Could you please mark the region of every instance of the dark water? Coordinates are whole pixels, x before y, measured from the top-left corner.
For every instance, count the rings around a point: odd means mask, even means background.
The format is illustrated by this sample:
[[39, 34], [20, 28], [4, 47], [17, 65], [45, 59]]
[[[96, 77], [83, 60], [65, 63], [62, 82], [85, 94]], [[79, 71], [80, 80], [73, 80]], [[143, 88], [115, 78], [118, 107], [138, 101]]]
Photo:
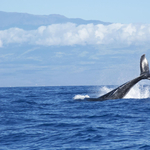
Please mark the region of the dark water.
[[101, 149], [105, 150], [109, 149], [112, 150], [132, 149], [150, 150], [150, 98], [134, 99], [111, 100], [100, 102], [94, 102], [74, 100], [73, 97], [78, 94], [98, 97], [101, 87], [93, 86], [81, 86], [63, 87], [59, 87], [44, 87], [0, 88], [0, 149], [3, 150], [11, 149], [28, 150], [63, 149]]

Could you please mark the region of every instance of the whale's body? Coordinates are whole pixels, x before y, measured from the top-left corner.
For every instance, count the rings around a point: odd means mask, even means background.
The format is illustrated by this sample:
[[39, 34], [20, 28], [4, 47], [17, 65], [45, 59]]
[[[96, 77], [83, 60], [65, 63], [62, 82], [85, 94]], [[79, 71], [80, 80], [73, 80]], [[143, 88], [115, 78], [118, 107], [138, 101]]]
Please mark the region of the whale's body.
[[140, 61], [140, 69], [141, 73], [140, 76], [128, 82], [127, 82], [124, 84], [111, 91], [100, 97], [96, 98], [87, 98], [87, 100], [92, 101], [101, 101], [113, 99], [122, 99], [130, 90], [136, 83], [143, 79], [150, 79], [149, 65], [147, 60], [145, 56], [146, 55], [142, 55]]

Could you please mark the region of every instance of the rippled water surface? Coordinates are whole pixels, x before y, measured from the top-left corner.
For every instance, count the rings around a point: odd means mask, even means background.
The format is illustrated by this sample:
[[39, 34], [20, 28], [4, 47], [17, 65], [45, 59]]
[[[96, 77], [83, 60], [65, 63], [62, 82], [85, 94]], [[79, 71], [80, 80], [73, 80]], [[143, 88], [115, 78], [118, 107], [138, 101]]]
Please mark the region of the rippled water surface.
[[85, 101], [83, 97], [97, 97], [115, 87], [113, 86], [61, 86], [57, 87], [30, 87], [0, 88], [0, 149], [4, 150], [11, 149], [17, 149], [22, 150], [31, 149], [41, 149], [39, 150], [52, 149], [104, 149], [117, 150], [124, 149], [150, 149], [150, 100], [149, 96], [150, 90], [150, 86], [138, 86], [133, 88], [131, 92], [127, 95], [126, 99], [113, 100], [109, 100], [101, 102], [93, 102]]

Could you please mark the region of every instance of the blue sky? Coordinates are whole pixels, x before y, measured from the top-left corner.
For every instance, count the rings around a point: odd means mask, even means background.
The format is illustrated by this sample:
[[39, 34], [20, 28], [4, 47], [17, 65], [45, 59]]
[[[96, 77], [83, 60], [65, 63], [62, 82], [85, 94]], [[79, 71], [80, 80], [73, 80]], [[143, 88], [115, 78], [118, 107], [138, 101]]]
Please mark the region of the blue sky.
[[70, 18], [80, 18], [89, 20], [90, 19], [98, 20], [115, 23], [150, 23], [149, 15], [150, 13], [150, 0], [4, 0], [0, 0], [0, 9], [1, 11], [12, 12], [19, 12], [35, 14], [43, 15], [54, 14], [60, 14]]
[[8, 0], [2, 1], [0, 0], [0, 11], [11, 12], [19, 12], [40, 15], [59, 14], [71, 18], [79, 18], [89, 20], [100, 20], [106, 22], [111, 22], [113, 23], [108, 25], [96, 24], [80, 24], [78, 25], [73, 23], [55, 24], [40, 26], [33, 30], [27, 30], [14, 27], [3, 30], [0, 30], [0, 86], [27, 86], [44, 85], [48, 86], [55, 85], [119, 85], [139, 75], [139, 64], [140, 56], [145, 53], [149, 62], [150, 60], [150, 21], [149, 17], [150, 11], [149, 7], [150, 5], [150, 0], [78, 0], [74, 1], [68, 0]]

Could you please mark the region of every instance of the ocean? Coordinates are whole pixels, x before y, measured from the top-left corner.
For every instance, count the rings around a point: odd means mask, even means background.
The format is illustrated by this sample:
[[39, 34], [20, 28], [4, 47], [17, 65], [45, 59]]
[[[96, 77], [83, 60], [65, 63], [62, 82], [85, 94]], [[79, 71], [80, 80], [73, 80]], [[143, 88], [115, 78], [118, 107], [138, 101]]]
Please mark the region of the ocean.
[[84, 100], [85, 97], [99, 97], [117, 86], [61, 86], [39, 87], [1, 87], [0, 90], [0, 150], [53, 150], [89, 150], [126, 150], [131, 149], [150, 150], [150, 85], [137, 85], [132, 89], [124, 99], [101, 101], [103, 102], [93, 102]]

